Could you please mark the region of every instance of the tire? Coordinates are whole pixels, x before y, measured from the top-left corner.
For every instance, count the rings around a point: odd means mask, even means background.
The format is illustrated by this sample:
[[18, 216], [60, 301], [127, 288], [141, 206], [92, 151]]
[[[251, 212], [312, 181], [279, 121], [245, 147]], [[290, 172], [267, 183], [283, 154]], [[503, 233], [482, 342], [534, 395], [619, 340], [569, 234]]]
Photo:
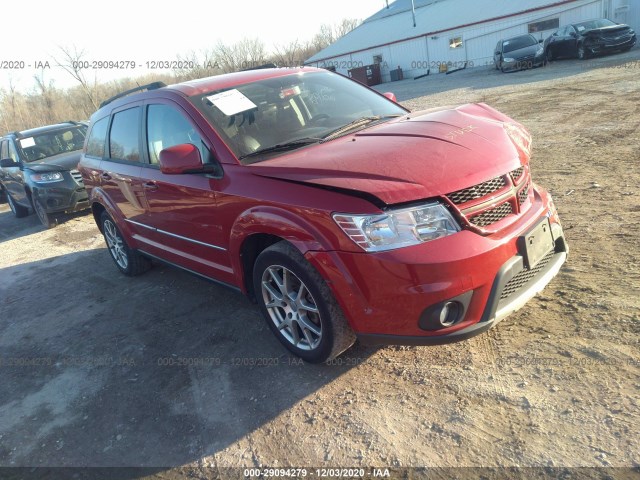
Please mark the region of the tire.
[[253, 284], [258, 303], [268, 326], [281, 343], [291, 352], [309, 363], [319, 363], [332, 360], [352, 346], [356, 338], [335, 298], [319, 273], [304, 258], [300, 252], [287, 242], [283, 241], [266, 248], [257, 258], [253, 270]]
[[21, 218], [26, 217], [29, 213], [29, 208], [16, 204], [11, 195], [7, 192], [6, 197], [7, 195], [7, 201], [9, 205], [11, 210], [17, 218]]
[[552, 62], [555, 58], [553, 51], [550, 49], [548, 49], [546, 55], [546, 62], [548, 63]]
[[588, 54], [583, 44], [579, 44], [581, 45], [578, 45], [577, 54], [577, 58], [581, 60], [585, 60], [588, 59]]
[[105, 239], [110, 256], [120, 271], [127, 276], [137, 276], [149, 270], [152, 265], [150, 260], [130, 248], [127, 244], [117, 226], [107, 212], [103, 212], [101, 216], [101, 223], [103, 235]]
[[55, 217], [48, 213], [46, 211], [40, 202], [36, 199], [32, 199], [32, 204], [35, 212], [41, 222], [45, 228], [52, 228], [57, 225], [57, 221]]

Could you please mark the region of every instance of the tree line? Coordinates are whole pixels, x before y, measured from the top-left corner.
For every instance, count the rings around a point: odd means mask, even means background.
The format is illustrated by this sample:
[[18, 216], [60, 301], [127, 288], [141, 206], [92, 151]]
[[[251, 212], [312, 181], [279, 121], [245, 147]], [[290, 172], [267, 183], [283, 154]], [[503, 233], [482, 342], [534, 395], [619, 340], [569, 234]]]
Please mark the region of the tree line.
[[270, 63], [280, 66], [300, 66], [304, 60], [312, 56], [358, 26], [362, 21], [354, 19], [345, 19], [333, 25], [322, 25], [319, 30], [310, 40], [304, 41], [297, 40], [285, 45], [275, 45], [270, 51], [260, 38], [247, 38], [232, 44], [220, 42], [209, 48], [190, 52], [177, 56], [176, 67], [167, 72], [123, 78], [106, 82], [99, 80], [96, 71], [82, 68], [83, 60], [86, 60], [86, 52], [76, 46], [60, 47], [57, 54], [52, 57], [52, 65], [62, 69], [73, 78], [77, 85], [67, 88], [56, 87], [54, 80], [48, 79], [48, 69], [41, 69], [33, 78], [34, 84], [30, 91], [25, 92], [9, 77], [8, 86], [0, 90], [0, 130], [15, 131], [71, 120], [86, 120], [97, 110], [101, 102], [125, 90], [156, 81], [170, 84], [247, 69]]

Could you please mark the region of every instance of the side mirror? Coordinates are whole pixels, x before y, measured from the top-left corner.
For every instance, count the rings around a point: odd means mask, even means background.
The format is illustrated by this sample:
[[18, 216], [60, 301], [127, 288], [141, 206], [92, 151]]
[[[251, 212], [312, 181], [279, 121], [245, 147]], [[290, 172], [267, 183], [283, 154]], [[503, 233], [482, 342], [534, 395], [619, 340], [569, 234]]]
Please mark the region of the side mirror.
[[396, 103], [397, 103], [397, 99], [394, 93], [390, 92], [387, 92], [383, 93], [383, 97], [384, 96], [390, 100]]
[[578, 36], [579, 35], [575, 32], [571, 32], [570, 36], [574, 38], [577, 38]]
[[192, 144], [180, 144], [162, 150], [159, 155], [159, 161], [161, 172], [165, 174], [174, 174], [195, 173], [203, 171], [203, 165], [199, 149]]
[[542, 38], [538, 40], [538, 43], [543, 43], [544, 41]]
[[0, 167], [5, 168], [17, 167], [20, 165], [19, 162], [17, 162], [10, 158], [6, 158], [1, 160], [0, 161]]

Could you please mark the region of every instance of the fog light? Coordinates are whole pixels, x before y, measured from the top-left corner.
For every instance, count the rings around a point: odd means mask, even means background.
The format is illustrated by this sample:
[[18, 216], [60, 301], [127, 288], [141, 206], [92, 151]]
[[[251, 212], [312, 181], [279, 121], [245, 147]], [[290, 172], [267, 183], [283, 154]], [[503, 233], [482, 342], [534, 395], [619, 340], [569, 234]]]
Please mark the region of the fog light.
[[440, 312], [440, 323], [443, 328], [451, 326], [456, 322], [459, 317], [459, 313], [462, 306], [457, 302], [446, 302]]
[[425, 309], [420, 316], [419, 323], [419, 327], [424, 330], [430, 331], [434, 331], [450, 327], [458, 323], [463, 320], [473, 295], [473, 290], [447, 300], [440, 302]]

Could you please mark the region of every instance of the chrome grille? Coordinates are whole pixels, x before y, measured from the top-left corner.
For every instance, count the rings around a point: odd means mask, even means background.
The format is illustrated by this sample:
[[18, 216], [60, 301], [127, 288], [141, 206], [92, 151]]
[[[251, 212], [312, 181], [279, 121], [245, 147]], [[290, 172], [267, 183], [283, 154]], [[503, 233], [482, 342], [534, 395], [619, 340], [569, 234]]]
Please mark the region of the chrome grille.
[[503, 176], [501, 176], [471, 187], [448, 194], [447, 197], [456, 205], [462, 204], [472, 200], [481, 198], [499, 190], [505, 186], [505, 180]]
[[518, 181], [522, 176], [524, 172], [524, 167], [522, 166], [512, 171], [510, 174], [513, 180], [513, 181], [517, 183]]
[[492, 224], [497, 222], [503, 219], [513, 212], [511, 204], [509, 202], [505, 202], [505, 203], [470, 218], [469, 221], [476, 226], [481, 227], [485, 227]]
[[78, 185], [83, 186], [84, 186], [81, 173], [77, 170], [71, 170], [70, 175], [71, 173], [72, 178], [75, 180]]
[[528, 198], [529, 191], [530, 187], [530, 183], [528, 183], [519, 191], [518, 196], [519, 205], [521, 205], [525, 203]]
[[501, 294], [500, 300], [503, 300], [516, 293], [524, 287], [541, 271], [548, 265], [555, 253], [552, 249], [548, 254], [544, 257], [531, 269], [526, 268], [513, 277], [505, 286]]

